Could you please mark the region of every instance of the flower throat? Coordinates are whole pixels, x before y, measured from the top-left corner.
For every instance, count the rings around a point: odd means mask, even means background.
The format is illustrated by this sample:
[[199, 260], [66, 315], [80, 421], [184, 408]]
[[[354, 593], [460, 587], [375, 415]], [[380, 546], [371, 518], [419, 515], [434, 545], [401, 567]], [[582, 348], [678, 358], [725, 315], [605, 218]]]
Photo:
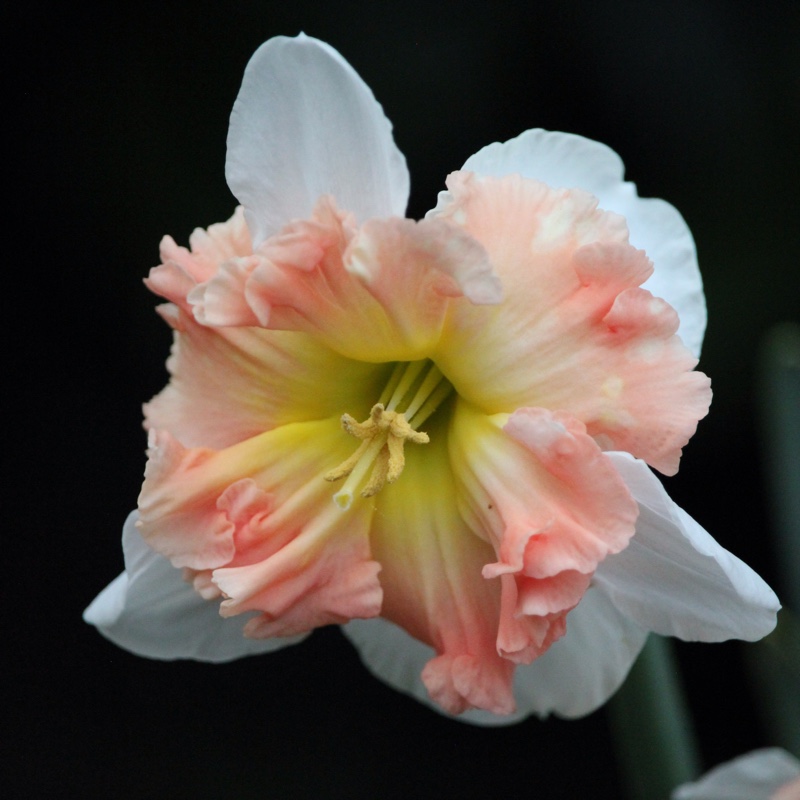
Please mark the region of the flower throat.
[[396, 365], [387, 384], [366, 420], [360, 423], [348, 414], [341, 416], [342, 429], [362, 442], [353, 454], [336, 468], [325, 474], [325, 480], [334, 481], [347, 478], [343, 486], [332, 498], [343, 511], [350, 507], [355, 492], [371, 467], [371, 475], [359, 493], [364, 498], [374, 496], [388, 483], [392, 483], [400, 477], [405, 465], [404, 446], [407, 440], [417, 444], [429, 443], [429, 435], [416, 429], [432, 415], [452, 391], [452, 386], [435, 364], [428, 359], [411, 362], [401, 362]]

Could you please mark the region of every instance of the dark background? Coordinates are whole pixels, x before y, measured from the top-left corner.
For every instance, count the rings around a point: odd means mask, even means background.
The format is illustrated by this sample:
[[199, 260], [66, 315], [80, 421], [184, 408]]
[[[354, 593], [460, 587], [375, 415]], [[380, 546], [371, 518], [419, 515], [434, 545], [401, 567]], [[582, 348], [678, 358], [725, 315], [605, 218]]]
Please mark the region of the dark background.
[[[140, 280], [157, 261], [157, 241], [167, 232], [184, 244], [192, 228], [227, 219], [234, 205], [223, 175], [227, 120], [246, 62], [259, 44], [272, 35], [305, 32], [335, 45], [371, 86], [392, 122], [413, 179], [409, 216], [420, 217], [434, 202], [447, 174], [483, 145], [538, 127], [575, 132], [603, 141], [620, 153], [642, 196], [663, 196], [681, 211], [695, 234], [706, 287], [710, 321], [701, 366], [714, 380], [715, 404], [685, 454], [680, 475], [667, 481], [672, 496], [729, 548], [777, 585], [771, 520], [757, 426], [756, 362], [763, 335], [777, 321], [800, 318], [797, 149], [800, 141], [800, 4], [733, 2], [505, 3], [489, 4], [272, 2], [131, 4], [76, 12], [64, 4], [31, 0], [5, 11], [7, 173], [5, 225], [6, 414], [3, 510], [5, 685], [11, 692], [3, 738], [12, 773], [2, 781], [16, 796], [154, 798], [620, 797], [619, 777], [604, 711], [577, 722], [530, 720], [506, 729], [478, 729], [444, 719], [373, 680], [336, 629], [323, 630], [297, 648], [224, 666], [146, 661], [117, 649], [80, 621], [81, 611], [122, 566], [118, 532], [135, 501], [145, 460], [140, 405], [164, 385], [169, 335]], [[677, 647], [706, 768], [773, 740], [759, 719], [738, 643]]]

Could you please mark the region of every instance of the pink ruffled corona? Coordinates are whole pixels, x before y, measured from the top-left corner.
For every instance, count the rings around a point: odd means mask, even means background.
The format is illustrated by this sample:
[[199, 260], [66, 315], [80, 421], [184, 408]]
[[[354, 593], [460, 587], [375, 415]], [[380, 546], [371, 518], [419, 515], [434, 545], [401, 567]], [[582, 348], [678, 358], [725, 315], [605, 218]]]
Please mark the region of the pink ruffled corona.
[[[578, 137], [535, 131], [476, 155], [448, 179], [437, 206], [422, 222], [403, 219], [408, 188], [407, 170], [380, 108], [353, 70], [328, 45], [303, 37], [267, 41], [250, 62], [231, 120], [227, 175], [242, 205], [229, 221], [192, 234], [188, 250], [166, 237], [146, 285], [168, 302], [159, 311], [175, 332], [168, 387], [144, 407], [150, 447], [137, 518], [125, 529], [128, 570], [86, 613], [111, 638], [146, 655], [207, 657], [218, 661], [294, 641], [319, 626], [341, 622], [376, 675], [450, 713], [485, 722], [485, 715], [586, 714], [617, 688], [650, 629], [695, 638], [761, 637], [772, 628], [777, 601], [763, 582], [671, 503], [646, 465], [670, 475], [711, 400], [709, 380], [695, 369], [704, 322], [702, 290], [688, 230], [670, 205], [647, 206], [623, 180], [614, 153]], [[151, 620], [189, 633], [167, 653], [147, 644], [147, 616], [137, 594], [156, 579], [169, 581], [172, 568], [181, 611], [152, 608]], [[324, 132], [308, 119], [297, 137], [298, 116], [321, 105], [332, 115]], [[696, 603], [663, 601], [689, 574]], [[218, 622], [181, 625], [184, 617], [214, 605]], [[583, 684], [570, 695], [546, 676], [560, 669], [562, 681]], [[665, 592], [638, 590], [654, 569]], [[657, 237], [659, 224], [678, 242], [667, 248]], [[257, 643], [236, 648], [231, 629]], [[556, 665], [580, 659], [583, 647], [595, 664]], [[563, 160], [566, 184], [549, 174]], [[667, 288], [663, 300], [646, 287]], [[680, 309], [691, 317], [682, 331]]]

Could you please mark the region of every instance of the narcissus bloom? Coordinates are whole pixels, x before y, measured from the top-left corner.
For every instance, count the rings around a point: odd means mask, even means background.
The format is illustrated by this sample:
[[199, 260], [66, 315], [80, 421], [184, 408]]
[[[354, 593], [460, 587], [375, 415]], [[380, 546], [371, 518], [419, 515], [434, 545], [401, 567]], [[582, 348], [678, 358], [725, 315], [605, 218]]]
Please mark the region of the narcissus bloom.
[[705, 324], [704, 300], [691, 235], [679, 214], [663, 201], [639, 199], [612, 150], [577, 136], [535, 130], [480, 151], [449, 177], [436, 207], [422, 222], [404, 219], [410, 179], [386, 118], [368, 88], [335, 50], [305, 36], [270, 40], [252, 57], [231, 117], [226, 178], [242, 206], [228, 222], [193, 232], [188, 250], [166, 237], [147, 286], [168, 301], [159, 311], [176, 332], [168, 386], [145, 407], [149, 455], [138, 511], [124, 527], [125, 572], [93, 603], [85, 616], [113, 641], [147, 656], [225, 660], [294, 642], [319, 626], [340, 622], [375, 674], [447, 712], [478, 721], [538, 714], [582, 715], [602, 704], [624, 678], [650, 630], [696, 640], [759, 639], [774, 627], [777, 600], [767, 585], [672, 503], [648, 466], [671, 475], [711, 398], [709, 380], [695, 369]]
[[680, 786], [672, 793], [672, 800], [800, 800], [800, 761], [781, 748], [765, 748], [754, 751], [714, 768], [697, 781]]

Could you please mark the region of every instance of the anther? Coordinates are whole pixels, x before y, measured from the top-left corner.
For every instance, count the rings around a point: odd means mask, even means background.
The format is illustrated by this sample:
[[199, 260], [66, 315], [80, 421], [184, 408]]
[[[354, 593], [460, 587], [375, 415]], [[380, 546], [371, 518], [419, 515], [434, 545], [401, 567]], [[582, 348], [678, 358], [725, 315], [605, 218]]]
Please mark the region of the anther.
[[336, 468], [330, 471], [324, 476], [327, 481], [335, 481], [345, 477], [349, 478], [341, 490], [334, 495], [334, 500], [344, 508], [348, 508], [352, 500], [353, 491], [364, 476], [369, 466], [373, 467], [369, 480], [361, 493], [361, 497], [369, 497], [378, 493], [386, 483], [392, 483], [400, 477], [405, 464], [404, 442], [429, 443], [429, 438], [426, 433], [413, 430], [402, 413], [385, 410], [383, 404], [379, 403], [374, 405], [367, 420], [360, 423], [348, 414], [344, 414], [341, 419], [342, 428], [355, 437], [363, 441], [353, 454]]
[[395, 482], [402, 474], [405, 464], [404, 446], [407, 441], [422, 444], [430, 442], [428, 434], [417, 430], [411, 425], [420, 426], [453, 389], [438, 369], [429, 360], [397, 365], [379, 402], [373, 406], [367, 419], [360, 423], [347, 413], [341, 417], [342, 429], [362, 442], [351, 456], [323, 477], [328, 481], [348, 479], [332, 499], [343, 509], [349, 508], [355, 492], [371, 467], [371, 473], [360, 493], [362, 497], [373, 497], [387, 484]]

